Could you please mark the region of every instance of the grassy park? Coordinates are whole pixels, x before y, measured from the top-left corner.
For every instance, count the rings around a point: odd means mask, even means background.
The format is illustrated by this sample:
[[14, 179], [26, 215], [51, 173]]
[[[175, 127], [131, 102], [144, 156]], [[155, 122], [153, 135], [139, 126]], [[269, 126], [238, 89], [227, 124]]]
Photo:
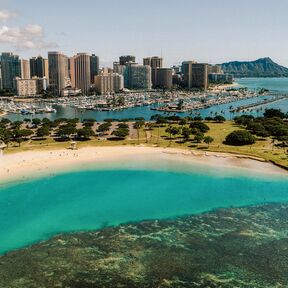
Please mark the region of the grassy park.
[[[230, 145], [225, 142], [226, 137], [234, 131], [238, 131], [245, 130], [245, 126], [237, 124], [236, 121], [214, 121], [213, 119], [197, 121], [189, 119], [184, 121], [177, 119], [166, 119], [162, 118], [159, 120], [146, 122], [140, 118], [133, 121], [129, 120], [122, 122], [118, 122], [112, 119], [102, 123], [98, 123], [94, 120], [89, 119], [80, 124], [76, 119], [72, 120], [63, 119], [53, 123], [50, 121], [40, 121], [16, 123], [9, 123], [3, 124], [5, 120], [1, 122], [3, 127], [0, 130], [0, 139], [6, 143], [7, 147], [3, 153], [13, 153], [23, 151], [55, 149], [69, 148], [73, 139], [77, 144], [77, 148], [92, 146], [96, 146], [142, 145], [188, 149], [205, 153], [205, 151], [231, 153], [251, 156], [274, 162], [277, 164], [288, 167], [287, 147], [284, 143], [286, 138], [264, 137], [255, 136], [255, 143], [244, 145]], [[8, 138], [4, 136], [4, 131], [15, 131], [20, 135]], [[199, 122], [204, 123], [194, 128], [194, 123], [199, 124]], [[204, 126], [204, 133], [199, 133], [203, 125]], [[183, 133], [185, 129], [188, 134]]]

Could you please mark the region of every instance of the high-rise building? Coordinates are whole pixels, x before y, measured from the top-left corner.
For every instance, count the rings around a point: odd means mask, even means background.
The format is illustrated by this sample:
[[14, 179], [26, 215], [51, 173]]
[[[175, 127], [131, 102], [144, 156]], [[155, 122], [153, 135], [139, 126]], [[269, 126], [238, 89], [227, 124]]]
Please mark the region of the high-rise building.
[[175, 65], [172, 67], [174, 74], [181, 74], [181, 65]]
[[78, 53], [77, 55], [69, 59], [70, 65], [70, 74], [71, 84], [72, 88], [81, 89], [82, 93], [87, 95], [89, 91], [91, 86], [91, 82], [90, 57], [91, 56], [86, 53]]
[[143, 59], [143, 65], [147, 65], [151, 67], [152, 69], [161, 68], [163, 67], [163, 58], [156, 56], [152, 57], [148, 57]]
[[217, 65], [209, 65], [208, 67], [208, 71], [209, 75], [211, 73], [223, 74], [223, 70], [222, 70], [221, 66]]
[[45, 78], [41, 78], [33, 77], [32, 79], [26, 78], [28, 79], [22, 79], [18, 77], [17, 76], [14, 80], [14, 85], [17, 95], [21, 97], [33, 97], [39, 95], [42, 91], [47, 89], [48, 80], [44, 77]]
[[151, 67], [152, 71], [151, 72], [151, 76], [152, 84], [153, 88], [155, 88], [157, 84], [157, 69], [163, 67], [163, 58], [156, 56], [152, 57], [144, 58], [143, 61], [143, 65], [147, 65]]
[[150, 66], [151, 68], [151, 57], [146, 57], [148, 58], [143, 58], [143, 65]]
[[116, 73], [123, 75], [124, 75], [124, 73], [126, 66], [124, 65], [120, 65], [120, 63], [118, 62], [113, 62], [113, 72]]
[[184, 61], [182, 64], [181, 70], [183, 77], [183, 84], [185, 88], [191, 89], [192, 87], [192, 64], [197, 63], [194, 61]]
[[203, 90], [207, 90], [208, 86], [208, 64], [202, 63], [197, 63], [193, 64], [192, 65], [192, 80], [191, 87], [193, 88], [197, 88]]
[[163, 66], [163, 58], [156, 56], [152, 57], [151, 58], [151, 65], [150, 65], [152, 69], [162, 68]]
[[1, 65], [1, 57], [0, 60], [0, 89], [3, 89], [2, 82], [2, 78]]
[[63, 90], [66, 86], [67, 85], [68, 73], [68, 60], [67, 56], [66, 56], [60, 52], [48, 52], [49, 75], [49, 84], [51, 88], [54, 95], [55, 96], [60, 96]]
[[90, 67], [91, 79], [91, 83], [94, 83], [95, 79], [95, 76], [99, 75], [99, 57], [94, 54], [93, 53], [90, 57]]
[[19, 77], [21, 77], [21, 60], [20, 60], [18, 55], [14, 55], [13, 53], [2, 53], [1, 58], [1, 67], [2, 83], [2, 87], [5, 89], [13, 89], [14, 87], [14, 78]]
[[233, 76], [232, 74], [224, 73], [209, 73], [208, 75], [209, 83], [220, 84], [232, 84], [233, 82]]
[[158, 68], [157, 70], [156, 68], [157, 76], [157, 80], [155, 86], [156, 88], [165, 89], [171, 89], [173, 84], [173, 79], [172, 77], [173, 73], [173, 69], [169, 68]]
[[109, 73], [113, 73], [114, 72], [112, 68], [108, 67], [103, 67], [101, 70], [101, 74], [102, 72], [106, 74]]
[[151, 67], [147, 65], [140, 65], [136, 63], [127, 63], [126, 68], [124, 74], [124, 84], [125, 88], [132, 89], [150, 90], [152, 86], [151, 79]]
[[28, 60], [22, 59], [21, 62], [21, 78], [24, 79], [29, 79], [30, 77], [30, 65]]
[[186, 61], [182, 63], [182, 65], [183, 83], [185, 88], [191, 89], [195, 88], [205, 90], [208, 88], [208, 64], [202, 63], [197, 63], [193, 61]]
[[136, 61], [136, 57], [131, 55], [127, 55], [125, 56], [121, 56], [119, 57], [119, 61], [120, 65], [126, 65], [128, 63], [135, 63]]
[[124, 78], [123, 76], [116, 73], [108, 73], [102, 72], [101, 74], [95, 77], [95, 91], [101, 94], [110, 94], [117, 93], [123, 90], [124, 88]]
[[30, 59], [30, 74], [31, 78], [34, 77], [42, 78], [44, 77], [48, 78], [49, 77], [48, 60], [40, 56], [36, 57], [34, 57]]

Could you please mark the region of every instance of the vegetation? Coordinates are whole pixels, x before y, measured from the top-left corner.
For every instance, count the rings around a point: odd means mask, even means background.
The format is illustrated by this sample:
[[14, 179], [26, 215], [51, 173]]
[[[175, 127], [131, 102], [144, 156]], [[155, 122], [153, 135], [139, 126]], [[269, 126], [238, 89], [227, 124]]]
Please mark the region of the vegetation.
[[124, 139], [129, 135], [129, 129], [127, 128], [119, 128], [115, 130], [114, 130], [112, 134], [113, 135], [117, 137], [117, 138]]
[[255, 118], [252, 116], [248, 116], [244, 115], [236, 118], [234, 122], [242, 126], [257, 137], [266, 138], [270, 137], [273, 142], [273, 147], [275, 142], [278, 142], [278, 145], [282, 147], [288, 147], [288, 122], [284, 119], [288, 117], [284, 113], [279, 110], [273, 109], [267, 109], [264, 114], [264, 117]]
[[214, 141], [213, 137], [209, 136], [205, 136], [207, 137], [204, 137], [204, 143], [208, 144], [208, 148], [213, 141]]
[[191, 128], [195, 130], [195, 129], [199, 131], [200, 132], [205, 133], [209, 131], [210, 129], [205, 123], [198, 121], [193, 121], [192, 123], [191, 121], [190, 128]]
[[255, 61], [247, 62], [243, 62], [235, 61], [227, 63], [223, 63], [221, 66], [224, 71], [224, 72], [229, 73], [234, 75], [234, 77], [287, 77], [288, 75], [288, 68], [281, 66], [274, 62], [269, 58], [262, 58]]
[[234, 131], [227, 136], [225, 142], [225, 144], [236, 146], [238, 146], [254, 144], [256, 140], [255, 138], [250, 132], [241, 130], [236, 130], [238, 131]]
[[174, 147], [179, 148], [243, 154], [260, 158], [288, 167], [287, 147], [288, 140], [287, 115], [280, 114], [278, 110], [266, 110], [264, 116], [257, 118], [245, 115], [238, 117], [233, 121], [222, 122], [222, 118], [214, 116], [200, 122], [199, 118], [172, 116], [154, 115], [151, 121], [147, 122], [142, 118], [130, 119], [107, 119], [101, 123], [97, 123], [95, 119], [84, 119], [81, 124], [78, 119], [59, 119], [52, 121], [46, 118], [41, 120], [37, 119], [12, 122], [4, 118], [0, 122], [0, 140], [6, 143], [8, 147], [6, 153], [22, 150], [41, 149], [63, 148], [68, 146], [67, 141], [79, 141], [77, 146], [82, 148], [88, 140], [90, 146], [137, 145], [144, 144], [148, 146]]

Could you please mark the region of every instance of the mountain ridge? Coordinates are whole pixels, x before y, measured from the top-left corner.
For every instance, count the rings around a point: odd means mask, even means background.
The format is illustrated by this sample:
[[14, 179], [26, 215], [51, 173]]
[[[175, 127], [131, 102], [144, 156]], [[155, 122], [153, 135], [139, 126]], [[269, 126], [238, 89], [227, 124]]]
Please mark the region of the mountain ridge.
[[275, 62], [269, 57], [263, 57], [265, 58], [260, 58], [254, 61], [233, 61], [219, 64], [222, 68], [225, 73], [233, 74], [233, 76], [238, 78], [245, 77], [288, 77], [288, 68], [280, 65]]

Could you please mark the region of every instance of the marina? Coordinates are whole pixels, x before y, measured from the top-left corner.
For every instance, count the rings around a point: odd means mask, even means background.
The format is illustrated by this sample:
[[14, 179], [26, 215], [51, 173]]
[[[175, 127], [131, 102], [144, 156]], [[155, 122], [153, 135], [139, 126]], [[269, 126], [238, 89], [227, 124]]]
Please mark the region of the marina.
[[[130, 119], [142, 117], [146, 120], [150, 120], [151, 116], [158, 114], [169, 114], [182, 116], [190, 116], [213, 117], [217, 115], [223, 115], [226, 119], [230, 119], [243, 113], [259, 116], [267, 108], [273, 108], [277, 109], [281, 108], [284, 112], [288, 112], [288, 97], [281, 97], [286, 95], [288, 91], [288, 82], [287, 78], [260, 78], [258, 79], [245, 78], [236, 80], [238, 86], [230, 90], [210, 91], [204, 93], [196, 92], [192, 93], [178, 91], [172, 92], [142, 92], [104, 96], [96, 96], [66, 97], [54, 99], [12, 99], [7, 97], [0, 100], [0, 117], [5, 117], [13, 121], [22, 121], [26, 118], [47, 118], [51, 120], [62, 118], [77, 118], [81, 120], [91, 118], [95, 119], [100, 122], [106, 119]], [[257, 93], [264, 87], [271, 91], [264, 94]], [[179, 102], [184, 104], [181, 109], [177, 109]], [[167, 109], [168, 105], [174, 109]]]
[[26, 115], [46, 114], [49, 113], [56, 113], [56, 109], [55, 109], [50, 105], [44, 105], [41, 102], [37, 103], [18, 102], [14, 102], [13, 99], [12, 100], [8, 100], [0, 101], [0, 111], [3, 111], [4, 114], [8, 113]]
[[260, 109], [262, 109], [262, 106], [268, 105], [268, 104], [280, 101], [287, 99], [288, 99], [288, 95], [279, 95], [269, 99], [265, 99], [254, 104], [250, 104], [241, 106], [236, 108], [237, 109], [232, 109], [229, 111], [234, 112], [243, 112], [247, 111], [252, 108], [255, 108], [260, 106]]
[[[136, 118], [141, 116], [148, 120], [155, 111], [162, 113], [193, 113], [193, 111], [204, 110], [218, 106], [221, 107], [226, 104], [242, 102], [244, 100], [254, 99], [264, 96], [256, 91], [251, 91], [243, 89], [235, 90], [230, 90], [199, 92], [173, 91], [165, 92], [139, 92], [123, 94], [98, 96], [62, 97], [55, 99], [37, 99], [26, 101], [25, 100], [19, 101], [15, 98], [10, 99], [6, 98], [0, 101], [0, 111], [3, 111], [9, 119], [19, 119], [23, 116], [31, 115], [37, 117], [44, 117], [51, 118], [50, 114], [54, 114], [54, 117], [60, 117], [59, 111], [69, 111], [69, 118], [75, 118], [90, 117], [102, 120], [105, 115], [111, 117], [112, 113], [122, 114], [120, 118], [132, 118], [124, 116], [132, 111], [140, 111]], [[142, 114], [149, 114], [149, 117]]]

